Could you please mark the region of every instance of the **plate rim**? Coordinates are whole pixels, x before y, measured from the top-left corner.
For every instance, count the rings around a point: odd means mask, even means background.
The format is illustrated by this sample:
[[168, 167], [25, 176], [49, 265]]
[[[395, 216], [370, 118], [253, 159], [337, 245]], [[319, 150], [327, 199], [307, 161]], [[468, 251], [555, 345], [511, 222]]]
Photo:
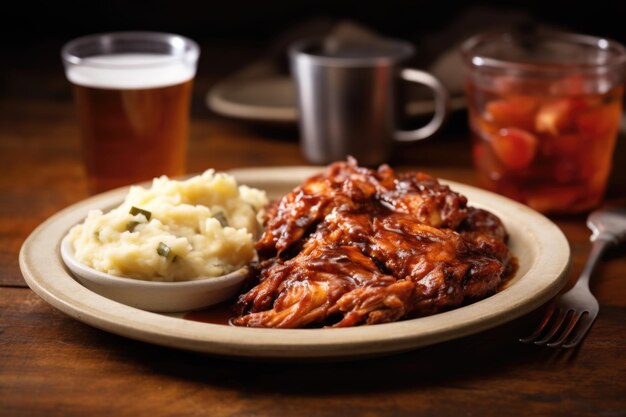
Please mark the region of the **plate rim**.
[[[177, 317], [144, 311], [112, 301], [86, 289], [73, 278], [61, 260], [59, 249], [62, 238], [70, 227], [85, 216], [88, 208], [109, 206], [125, 196], [128, 186], [93, 196], [69, 206], [50, 217], [38, 226], [23, 243], [19, 256], [20, 269], [29, 287], [49, 304], [77, 320], [109, 332], [134, 339], [165, 346], [231, 357], [280, 358], [353, 358], [404, 351], [477, 333], [512, 320], [537, 308], [554, 296], [566, 284], [571, 262], [571, 250], [565, 235], [552, 221], [528, 207], [504, 197], [476, 187], [439, 178], [459, 193], [485, 197], [495, 209], [509, 208], [522, 218], [531, 218], [539, 223], [524, 226], [536, 232], [539, 228], [550, 233], [538, 242], [554, 250], [549, 255], [534, 247], [538, 254], [535, 263], [548, 262], [547, 278], [539, 282], [523, 279], [533, 271], [534, 263], [519, 280], [517, 291], [507, 288], [494, 295], [470, 305], [422, 318], [379, 325], [337, 329], [257, 329], [233, 327], [185, 320]], [[236, 169], [228, 172], [236, 177], [240, 183], [268, 183], [284, 186], [297, 183], [324, 167], [283, 166]], [[532, 297], [520, 298], [518, 294], [525, 287], [531, 287]], [[506, 309], [493, 310], [493, 304], [498, 302], [510, 304]], [[44, 262], [30, 263], [34, 253], [40, 254]], [[468, 198], [473, 206], [478, 202]]]

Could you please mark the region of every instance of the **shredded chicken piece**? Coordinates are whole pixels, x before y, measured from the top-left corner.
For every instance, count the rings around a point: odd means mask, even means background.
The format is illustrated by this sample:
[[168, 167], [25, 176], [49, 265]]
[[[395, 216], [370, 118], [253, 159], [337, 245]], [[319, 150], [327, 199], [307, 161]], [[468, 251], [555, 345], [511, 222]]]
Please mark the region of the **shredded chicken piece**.
[[256, 246], [262, 259], [256, 285], [238, 299], [241, 315], [231, 320], [234, 325], [257, 327], [282, 327], [286, 328], [331, 326], [340, 327], [390, 322], [440, 312], [493, 294], [510, 268], [511, 255], [506, 244], [507, 234], [500, 220], [490, 212], [467, 206], [467, 199], [425, 173], [397, 174], [385, 164], [375, 170], [359, 167], [354, 159], [329, 165], [325, 173], [310, 178], [267, 210], [265, 232]]

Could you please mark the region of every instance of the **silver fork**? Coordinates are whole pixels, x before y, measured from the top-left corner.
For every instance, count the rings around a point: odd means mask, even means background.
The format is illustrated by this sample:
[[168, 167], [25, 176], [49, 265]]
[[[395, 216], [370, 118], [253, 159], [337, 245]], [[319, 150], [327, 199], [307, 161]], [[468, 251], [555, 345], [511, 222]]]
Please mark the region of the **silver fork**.
[[626, 239], [626, 208], [606, 208], [593, 211], [587, 219], [587, 225], [591, 230], [592, 250], [580, 276], [574, 287], [553, 299], [537, 329], [530, 336], [518, 340], [524, 343], [531, 343], [556, 348], [571, 348], [577, 346], [584, 338], [597, 316], [599, 309], [598, 302], [589, 289], [589, 280], [604, 251], [610, 246], [618, 244]]

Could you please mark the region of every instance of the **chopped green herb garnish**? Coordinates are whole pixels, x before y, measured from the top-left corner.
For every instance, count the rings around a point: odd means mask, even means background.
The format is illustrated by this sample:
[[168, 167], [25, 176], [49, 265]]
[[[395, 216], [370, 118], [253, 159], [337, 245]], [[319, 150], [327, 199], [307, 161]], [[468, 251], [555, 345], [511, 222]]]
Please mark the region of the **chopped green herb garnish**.
[[159, 244], [157, 248], [157, 253], [161, 256], [171, 260], [171, 262], [176, 262], [180, 259], [179, 258], [176, 254], [172, 253], [172, 249], [169, 246], [162, 242], [159, 242]]
[[137, 225], [141, 223], [136, 221], [130, 221], [126, 226], [126, 230], [132, 233]]
[[168, 258], [169, 257], [171, 253], [171, 249], [169, 246], [162, 242], [159, 242], [159, 244], [157, 248], [157, 253], [161, 256]]
[[212, 217], [219, 221], [222, 227], [224, 228], [229, 226], [228, 221], [226, 217], [223, 212], [219, 212], [215, 214]]
[[150, 220], [152, 212], [133, 206], [130, 210], [129, 212], [132, 216], [133, 215], [143, 214], [148, 221]]

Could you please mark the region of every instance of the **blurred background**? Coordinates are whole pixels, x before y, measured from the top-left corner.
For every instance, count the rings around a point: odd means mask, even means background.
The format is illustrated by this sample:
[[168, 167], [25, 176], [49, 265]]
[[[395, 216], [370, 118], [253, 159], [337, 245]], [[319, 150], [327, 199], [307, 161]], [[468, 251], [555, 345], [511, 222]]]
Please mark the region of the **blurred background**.
[[[0, 96], [13, 106], [0, 115], [0, 130], [8, 127], [7, 120], [26, 122], [43, 118], [66, 118], [73, 112], [71, 87], [65, 78], [59, 52], [64, 43], [78, 36], [109, 31], [142, 30], [170, 32], [187, 36], [199, 42], [202, 51], [194, 84], [192, 113], [195, 120], [219, 120], [230, 139], [222, 145], [214, 145], [205, 140], [213, 136], [210, 128], [192, 130], [191, 139], [208, 149], [209, 154], [224, 152], [244, 154], [238, 157], [242, 165], [257, 165], [256, 155], [250, 144], [262, 138], [275, 142], [275, 164], [291, 162], [283, 145], [285, 141], [295, 143], [299, 136], [296, 122], [267, 124], [224, 115], [207, 105], [207, 95], [219, 84], [252, 65], [272, 57], [286, 76], [288, 70], [285, 47], [299, 37], [327, 32], [346, 22], [380, 35], [408, 40], [416, 46], [417, 53], [410, 65], [429, 70], [439, 64], [439, 69], [452, 69], [452, 89], [462, 90], [460, 61], [441, 60], [449, 51], [458, 51], [459, 43], [471, 35], [491, 29], [547, 27], [611, 38], [626, 43], [626, 25], [613, 23], [623, 12], [622, 2], [598, 0], [580, 7], [571, 2], [538, 1], [534, 2], [502, 1], [461, 2], [448, 0], [428, 1], [367, 1], [329, 0], [204, 1], [192, 0], [137, 2], [115, 0], [96, 2], [62, 0], [53, 2], [13, 2], [11, 10], [3, 10], [4, 22], [17, 22], [17, 29], [2, 37], [4, 56], [0, 72]], [[466, 143], [467, 152], [449, 155], [429, 141], [400, 147], [390, 162], [397, 165], [422, 165], [426, 168], [442, 160], [459, 165], [470, 165], [469, 138], [466, 114], [462, 108], [454, 113], [445, 129], [459, 142]], [[207, 164], [218, 169], [229, 168], [216, 157], [204, 163], [190, 163], [188, 170], [193, 172], [205, 169]], [[403, 120], [403, 128], [418, 127], [429, 114], [423, 115]], [[78, 141], [78, 126], [65, 134], [74, 141]], [[616, 152], [626, 146], [621, 138]], [[52, 102], [57, 104], [53, 112], [49, 106]]]
[[[5, 54], [0, 71], [0, 95], [35, 97], [43, 91], [50, 98], [69, 99], [72, 91], [64, 81], [59, 51], [63, 43], [75, 37], [92, 33], [123, 30], [152, 30], [178, 33], [196, 39], [205, 51], [200, 62], [196, 91], [199, 101], [211, 84], [265, 54], [272, 48], [312, 27], [323, 28], [348, 19], [381, 35], [403, 38], [412, 41], [417, 47], [416, 65], [426, 67], [443, 51], [469, 35], [493, 27], [528, 25], [543, 25], [626, 41], [626, 25], [610, 23], [623, 13], [623, 4], [618, 1], [599, 0], [576, 7], [574, 2], [535, 1], [531, 2], [502, 1], [461, 2], [448, 0], [428, 1], [356, 1], [340, 0], [308, 1], [267, 0], [263, 1], [196, 1], [192, 0], [137, 2], [115, 0], [103, 2], [93, 2], [61, 0], [53, 2], [12, 2], [12, 10], [3, 10], [4, 21], [17, 23], [17, 30], [1, 38]], [[40, 86], [44, 83], [58, 83], [58, 88]], [[195, 112], [207, 110], [195, 106]]]

